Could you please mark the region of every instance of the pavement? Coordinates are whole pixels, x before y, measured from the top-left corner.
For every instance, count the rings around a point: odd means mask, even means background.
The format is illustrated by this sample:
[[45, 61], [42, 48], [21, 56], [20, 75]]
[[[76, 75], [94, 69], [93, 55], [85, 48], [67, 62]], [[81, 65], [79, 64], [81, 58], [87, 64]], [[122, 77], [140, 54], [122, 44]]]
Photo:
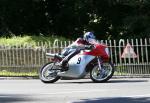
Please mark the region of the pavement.
[[60, 80], [55, 83], [49, 84], [42, 83], [39, 79], [21, 79], [23, 80], [15, 79], [2, 79], [1, 77], [0, 82], [0, 103], [150, 103], [150, 78], [114, 78], [105, 83], [93, 83], [90, 79], [70, 80]]

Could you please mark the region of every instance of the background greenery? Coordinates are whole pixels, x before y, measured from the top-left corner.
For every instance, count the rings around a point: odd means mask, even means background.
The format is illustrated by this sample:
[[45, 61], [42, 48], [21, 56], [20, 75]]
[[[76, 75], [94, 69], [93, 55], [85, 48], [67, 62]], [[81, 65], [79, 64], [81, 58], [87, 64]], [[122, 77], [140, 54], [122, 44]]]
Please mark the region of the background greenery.
[[67, 38], [71, 38], [73, 39], [83, 34], [84, 31], [94, 31], [98, 39], [109, 39], [132, 38], [143, 38], [150, 37], [150, 0], [0, 0], [0, 37], [20, 36], [29, 35], [46, 36], [50, 36], [52, 35], [57, 36], [61, 36]]
[[9, 36], [9, 38], [5, 37], [1, 37], [0, 40], [0, 45], [4, 45], [15, 46], [19, 45], [17, 46], [21, 45], [19, 46], [27, 44], [34, 45], [38, 44], [39, 43], [43, 43], [41, 42], [46, 43], [52, 42], [50, 43], [52, 43], [57, 39], [61, 41], [65, 41], [69, 40], [69, 39], [59, 36], [52, 36], [54, 35], [50, 36], [29, 36], [25, 35], [27, 36], [14, 36], [10, 38]]

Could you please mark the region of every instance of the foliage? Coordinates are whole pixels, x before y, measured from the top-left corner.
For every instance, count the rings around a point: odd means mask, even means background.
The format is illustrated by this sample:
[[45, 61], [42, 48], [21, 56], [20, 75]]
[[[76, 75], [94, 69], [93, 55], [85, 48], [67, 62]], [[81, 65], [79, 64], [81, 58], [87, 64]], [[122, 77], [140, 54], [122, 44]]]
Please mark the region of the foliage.
[[41, 35], [41, 34], [45, 36], [56, 35], [62, 36], [68, 38], [75, 38], [83, 34], [84, 31], [94, 31], [98, 39], [110, 39], [129, 38], [150, 37], [150, 10], [149, 12], [150, 6], [150, 0], [0, 0], [0, 36], [15, 36], [27, 34], [32, 35]]
[[13, 77], [17, 76], [16, 77], [24, 76], [26, 77], [29, 76], [27, 77], [32, 76], [38, 76], [38, 73], [36, 72], [26, 72], [28, 73], [22, 72], [12, 72], [4, 70], [2, 71], [0, 71], [0, 76], [4, 76], [9, 77], [13, 76]]
[[5, 45], [3, 44], [11, 46], [20, 45], [30, 44], [33, 45], [36, 43], [37, 44], [41, 42], [54, 42], [54, 40], [58, 39], [62, 41], [67, 40], [69, 40], [63, 37], [53, 36], [46, 37], [48, 36], [21, 36], [23, 37], [19, 36], [15, 36], [10, 38], [2, 37], [0, 39], [0, 45]]

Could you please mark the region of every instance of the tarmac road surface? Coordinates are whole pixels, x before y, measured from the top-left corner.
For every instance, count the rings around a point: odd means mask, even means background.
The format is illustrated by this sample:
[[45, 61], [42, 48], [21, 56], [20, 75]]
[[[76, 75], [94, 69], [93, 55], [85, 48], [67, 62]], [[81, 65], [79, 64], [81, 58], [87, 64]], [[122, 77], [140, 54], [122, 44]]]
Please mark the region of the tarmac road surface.
[[72, 80], [60, 80], [55, 83], [51, 84], [46, 84], [42, 83], [39, 79], [21, 80], [4, 80], [0, 79], [0, 103], [150, 103], [150, 78], [121, 78], [119, 79], [110, 79], [109, 82], [105, 83], [93, 83], [90, 79]]

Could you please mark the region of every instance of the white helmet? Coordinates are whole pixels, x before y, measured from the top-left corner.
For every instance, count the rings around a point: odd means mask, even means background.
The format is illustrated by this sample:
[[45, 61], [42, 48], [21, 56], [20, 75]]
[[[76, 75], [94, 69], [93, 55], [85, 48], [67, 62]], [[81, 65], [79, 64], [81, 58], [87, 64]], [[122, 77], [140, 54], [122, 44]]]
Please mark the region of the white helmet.
[[95, 40], [95, 37], [93, 33], [91, 32], [86, 32], [83, 37], [83, 39], [87, 41], [88, 42], [92, 41], [90, 40]]

